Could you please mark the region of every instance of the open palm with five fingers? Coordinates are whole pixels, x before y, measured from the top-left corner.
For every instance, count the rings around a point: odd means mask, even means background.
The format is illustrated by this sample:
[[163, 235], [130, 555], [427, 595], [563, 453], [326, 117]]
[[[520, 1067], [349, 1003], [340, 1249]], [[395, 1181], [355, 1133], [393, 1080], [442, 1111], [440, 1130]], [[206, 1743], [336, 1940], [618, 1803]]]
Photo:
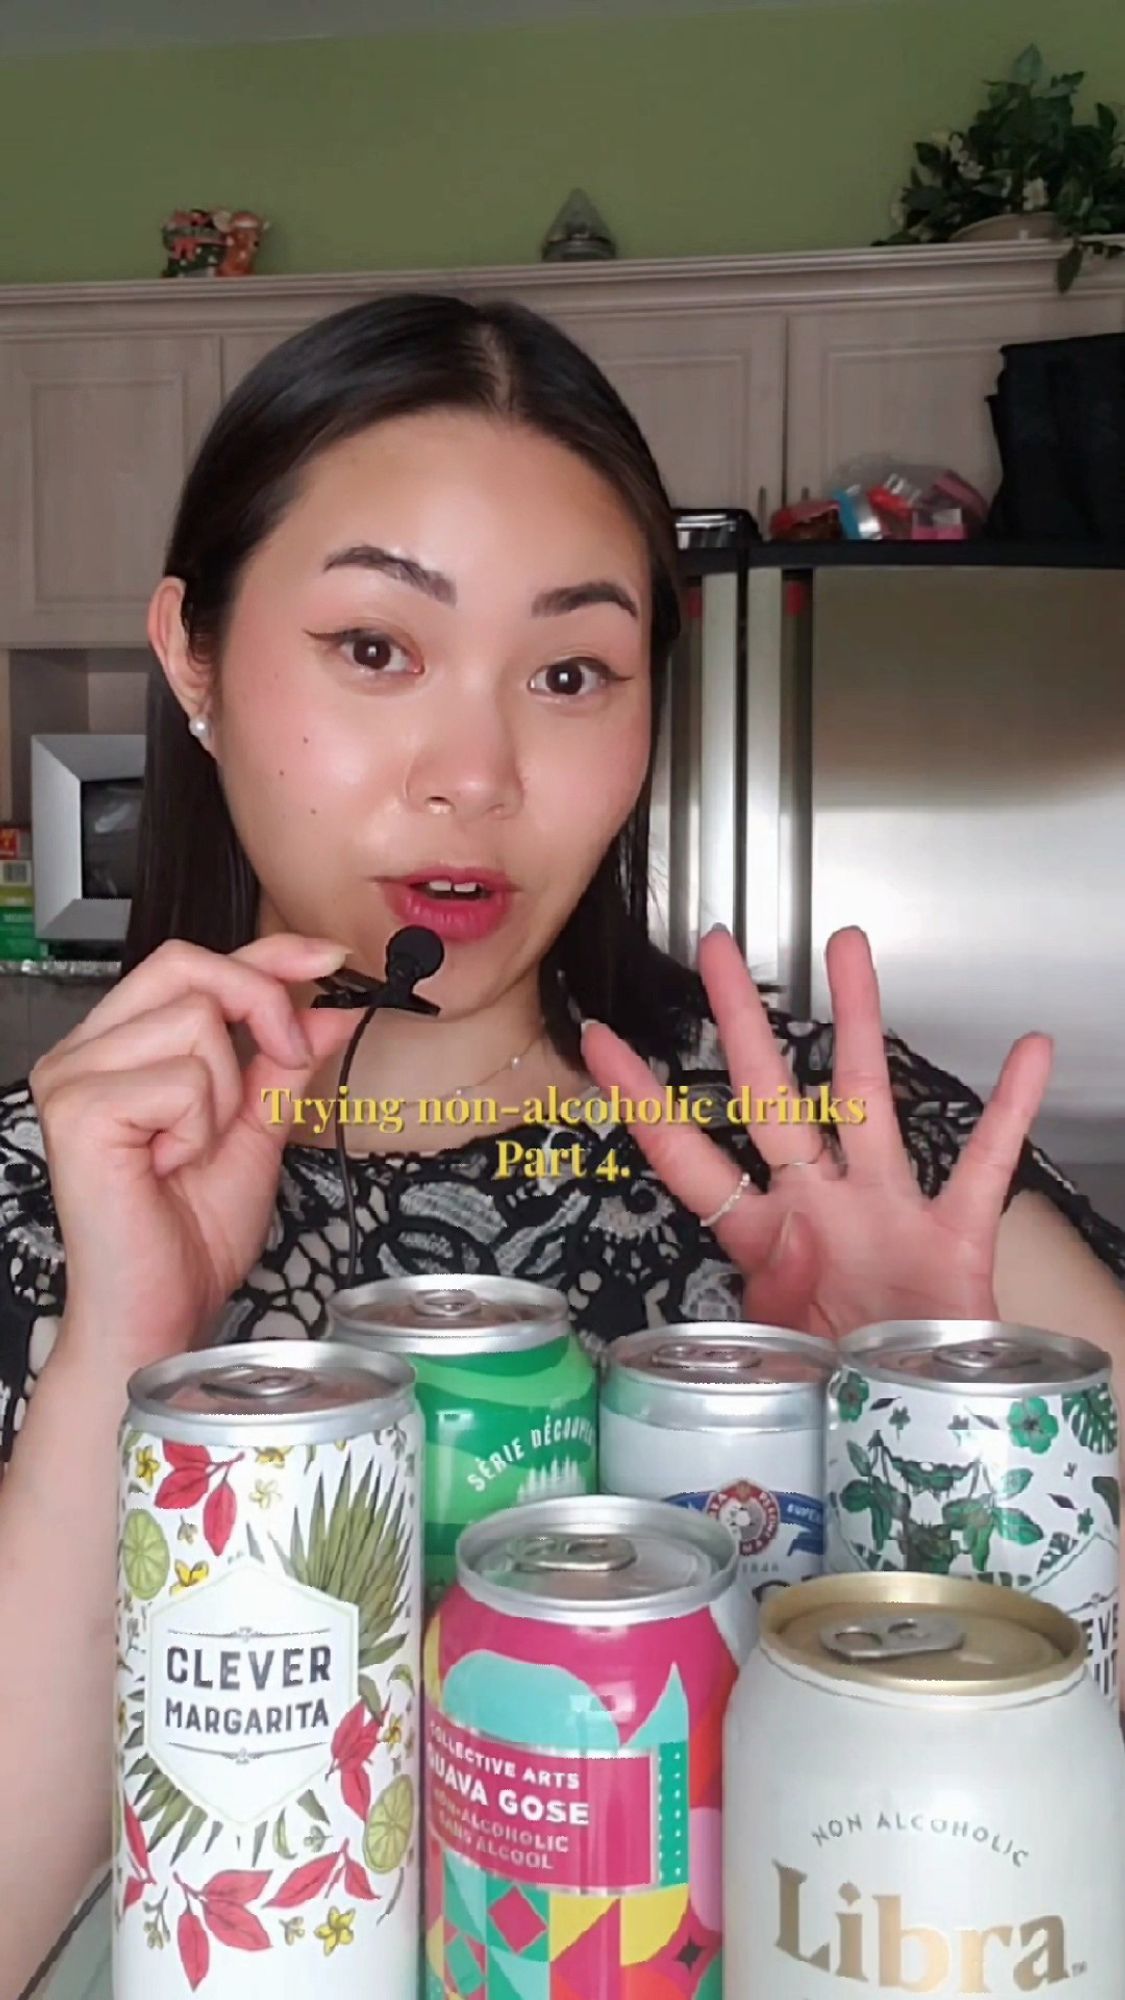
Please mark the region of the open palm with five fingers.
[[[920, 1190], [901, 1134], [888, 1071], [877, 981], [867, 938], [854, 928], [833, 935], [825, 952], [834, 1022], [833, 1098], [861, 1100], [863, 1117], [837, 1126], [829, 1143], [820, 1124], [782, 1122], [776, 1115], [749, 1128], [771, 1176], [767, 1191], [757, 1191], [720, 1146], [697, 1127], [659, 1123], [629, 1127], [649, 1163], [675, 1197], [713, 1229], [719, 1245], [746, 1278], [745, 1311], [755, 1321], [841, 1337], [857, 1326], [891, 1318], [997, 1318], [993, 1273], [998, 1230], [1014, 1169], [1049, 1080], [1053, 1044], [1044, 1034], [1028, 1034], [1012, 1046], [990, 1098], [948, 1181], [934, 1198]], [[792, 1101], [799, 1092], [737, 943], [724, 931], [713, 931], [700, 942], [699, 963], [736, 1095], [745, 1088], [752, 1100], [775, 1098], [784, 1084]], [[661, 1100], [663, 1088], [643, 1060], [603, 1024], [589, 1023], [582, 1036], [585, 1065], [601, 1089], [617, 1084], [624, 1097]]]

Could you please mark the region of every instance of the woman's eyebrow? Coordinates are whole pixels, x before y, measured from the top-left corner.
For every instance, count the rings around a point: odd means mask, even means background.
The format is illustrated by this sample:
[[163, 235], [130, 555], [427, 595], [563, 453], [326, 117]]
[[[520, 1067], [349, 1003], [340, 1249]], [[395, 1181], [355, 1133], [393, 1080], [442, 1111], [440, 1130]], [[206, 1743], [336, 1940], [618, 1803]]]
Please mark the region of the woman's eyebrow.
[[326, 559], [324, 566], [325, 571], [351, 566], [379, 572], [406, 583], [441, 603], [452, 606], [456, 603], [456, 590], [452, 581], [442, 573], [429, 569], [412, 558], [392, 552], [372, 544], [360, 543], [335, 552]]
[[609, 604], [617, 606], [639, 621], [639, 608], [632, 594], [619, 583], [606, 579], [598, 579], [548, 590], [538, 595], [533, 602], [532, 611], [534, 616], [549, 616], [563, 614], [597, 604]]
[[[455, 605], [457, 601], [456, 587], [450, 578], [421, 564], [413, 558], [392, 552], [373, 544], [359, 543], [335, 552], [325, 560], [325, 571], [351, 566], [379, 572], [409, 585], [445, 605]], [[579, 583], [556, 587], [538, 594], [531, 605], [534, 616], [562, 615], [596, 604], [616, 605], [638, 621], [640, 616], [636, 600], [624, 586], [610, 579], [591, 579]]]

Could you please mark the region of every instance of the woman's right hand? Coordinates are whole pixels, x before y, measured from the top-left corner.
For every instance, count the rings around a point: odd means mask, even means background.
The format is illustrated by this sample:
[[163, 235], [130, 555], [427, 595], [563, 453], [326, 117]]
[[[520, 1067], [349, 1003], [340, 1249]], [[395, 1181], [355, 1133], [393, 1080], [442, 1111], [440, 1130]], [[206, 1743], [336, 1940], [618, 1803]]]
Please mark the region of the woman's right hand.
[[[834, 1010], [831, 1100], [863, 1108], [855, 1122], [842, 1121], [830, 1146], [811, 1121], [784, 1115], [755, 1122], [754, 1142], [771, 1175], [767, 1191], [759, 1192], [718, 1144], [695, 1126], [657, 1121], [628, 1126], [639, 1147], [674, 1196], [708, 1228], [747, 1281], [744, 1314], [759, 1323], [786, 1325], [838, 1339], [871, 1322], [936, 1317], [996, 1320], [997, 1240], [1007, 1197], [1049, 1079], [1053, 1046], [1045, 1034], [1025, 1034], [1009, 1053], [995, 1088], [938, 1194], [926, 1195], [912, 1166], [893, 1093], [876, 975], [867, 936], [850, 926], [829, 939], [825, 959]], [[700, 941], [700, 964], [735, 1095], [779, 1108], [800, 1098], [800, 1086], [777, 1042], [769, 1014], [733, 938], [717, 930]], [[604, 1025], [589, 1022], [582, 1040], [588, 1069], [604, 1091], [616, 1084], [625, 1099], [659, 1101], [660, 1082], [638, 1054]]]
[[[116, 986], [76, 1029], [38, 1062], [30, 1074], [66, 1258], [66, 1307], [58, 1346], [95, 1338], [102, 1366], [126, 1372], [189, 1347], [252, 1268], [268, 1230], [290, 1120], [285, 1095], [275, 1101], [283, 1116], [271, 1123], [268, 1090], [301, 1095], [317, 1070], [344, 1046], [356, 1022], [353, 1012], [295, 1006], [287, 986], [302, 986], [340, 967], [347, 951], [330, 941], [274, 934], [225, 957], [179, 941], [163, 945]], [[257, 1050], [243, 1071], [229, 1035], [235, 1023], [247, 1027]]]

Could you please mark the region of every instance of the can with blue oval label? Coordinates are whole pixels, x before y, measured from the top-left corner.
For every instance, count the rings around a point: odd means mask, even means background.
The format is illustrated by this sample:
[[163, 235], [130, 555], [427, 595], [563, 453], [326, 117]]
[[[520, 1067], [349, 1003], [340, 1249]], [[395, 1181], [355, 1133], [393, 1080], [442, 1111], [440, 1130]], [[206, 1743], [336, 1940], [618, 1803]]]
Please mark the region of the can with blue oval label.
[[788, 1330], [742, 1323], [700, 1321], [637, 1333], [615, 1342], [607, 1354], [600, 1409], [600, 1477], [605, 1492], [666, 1500], [716, 1519], [732, 1534], [740, 1556], [740, 1576], [755, 1612], [775, 1591], [822, 1573], [824, 1549], [824, 1438], [826, 1387], [836, 1360], [831, 1342]]

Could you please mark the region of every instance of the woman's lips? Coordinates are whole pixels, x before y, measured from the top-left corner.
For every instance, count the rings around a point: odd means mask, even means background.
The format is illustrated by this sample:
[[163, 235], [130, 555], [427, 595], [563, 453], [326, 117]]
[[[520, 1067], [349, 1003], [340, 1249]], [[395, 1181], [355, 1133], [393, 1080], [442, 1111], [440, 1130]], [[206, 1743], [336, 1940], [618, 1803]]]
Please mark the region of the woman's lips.
[[381, 885], [394, 915], [405, 925], [422, 925], [432, 930], [440, 937], [451, 942], [477, 942], [493, 934], [508, 917], [514, 895], [510, 887], [494, 889], [484, 896], [472, 897], [439, 896], [430, 894], [416, 884], [399, 881], [384, 881]]

